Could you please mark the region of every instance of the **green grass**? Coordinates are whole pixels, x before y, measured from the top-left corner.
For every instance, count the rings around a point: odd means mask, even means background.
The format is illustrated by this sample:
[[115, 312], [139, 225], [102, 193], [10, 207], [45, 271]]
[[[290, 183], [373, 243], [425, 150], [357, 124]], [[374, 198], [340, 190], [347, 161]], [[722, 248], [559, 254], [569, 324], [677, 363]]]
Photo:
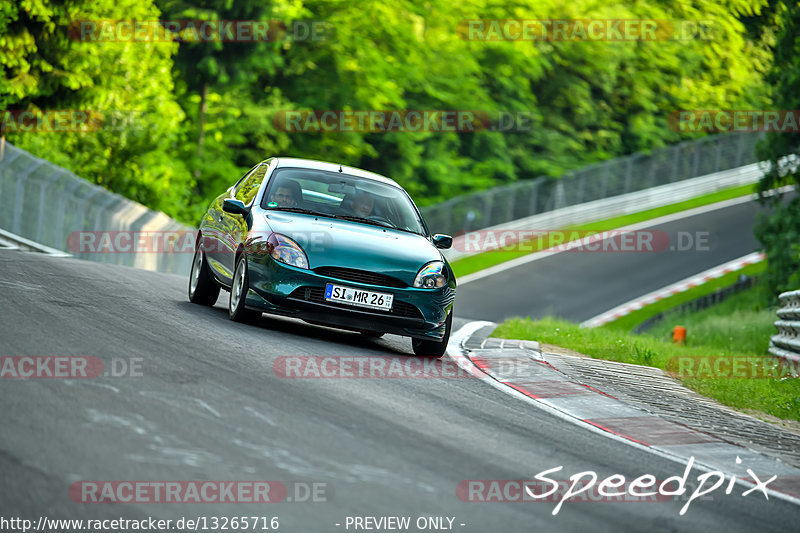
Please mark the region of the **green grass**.
[[[751, 361], [762, 359], [763, 339], [768, 339], [775, 331], [765, 327], [766, 320], [757, 310], [729, 316], [718, 315], [698, 318], [697, 329], [690, 325], [688, 339], [696, 339], [685, 346], [678, 346], [665, 339], [665, 335], [637, 335], [619, 330], [600, 328], [580, 328], [577, 324], [553, 318], [534, 321], [527, 319], [511, 319], [500, 325], [492, 335], [509, 339], [527, 339], [560, 346], [597, 358], [656, 367], [663, 369], [676, 370], [680, 364], [676, 358], [689, 356], [699, 366], [701, 361], [713, 361], [715, 357], [727, 355], [749, 357]], [[800, 420], [800, 378], [781, 379], [780, 375], [774, 378], [678, 377], [686, 387], [731, 407], [759, 411], [786, 420]], [[748, 332], [739, 334], [749, 339], [740, 345], [730, 341], [734, 331], [753, 314], [759, 315], [758, 324], [748, 328]]]
[[[726, 189], [681, 202], [640, 212], [581, 225], [564, 228], [565, 231], [583, 232], [587, 231], [600, 232], [622, 227], [667, 215], [755, 193], [755, 183]], [[480, 253], [454, 261], [451, 265], [456, 276], [464, 276], [531, 253], [549, 247], [545, 239], [540, 239], [523, 243], [525, 249], [521, 250], [516, 246]]]
[[777, 319], [776, 308], [766, 306], [764, 302], [768, 301], [765, 286], [757, 285], [752, 288], [733, 295], [721, 303], [700, 311], [670, 314], [645, 333], [665, 341], [671, 340], [673, 327], [677, 325], [684, 326], [687, 330], [685, 345], [690, 346], [707, 347], [717, 349], [723, 355], [740, 353], [758, 355], [766, 355], [770, 337], [777, 332], [773, 324]]
[[759, 275], [767, 269], [766, 260], [745, 267], [738, 271], [729, 273], [700, 285], [650, 304], [629, 314], [607, 323], [601, 327], [608, 329], [616, 329], [631, 331], [638, 325], [653, 316], [705, 295], [712, 293], [718, 289], [733, 285], [741, 274], [750, 276]]

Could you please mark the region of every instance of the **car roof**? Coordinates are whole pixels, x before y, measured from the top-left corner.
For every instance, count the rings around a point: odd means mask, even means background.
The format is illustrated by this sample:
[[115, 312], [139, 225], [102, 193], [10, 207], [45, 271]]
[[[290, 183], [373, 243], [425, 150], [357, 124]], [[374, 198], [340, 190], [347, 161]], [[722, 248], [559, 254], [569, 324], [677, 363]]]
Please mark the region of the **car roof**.
[[335, 163], [306, 159], [277, 157], [277, 168], [302, 168], [335, 172], [339, 172], [340, 168], [342, 173], [361, 178], [370, 179], [394, 186], [403, 189], [400, 185], [393, 180], [384, 176], [368, 171]]

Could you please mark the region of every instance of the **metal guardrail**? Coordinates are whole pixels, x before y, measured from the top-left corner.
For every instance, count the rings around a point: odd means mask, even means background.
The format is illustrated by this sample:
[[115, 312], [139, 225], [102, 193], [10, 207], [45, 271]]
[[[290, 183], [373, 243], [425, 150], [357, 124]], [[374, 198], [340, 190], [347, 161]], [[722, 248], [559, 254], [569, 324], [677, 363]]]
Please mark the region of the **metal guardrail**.
[[491, 227], [542, 213], [639, 191], [758, 163], [754, 147], [764, 134], [759, 132], [743, 132], [709, 136], [654, 150], [650, 154], [640, 153], [613, 159], [568, 172], [559, 179], [540, 177], [453, 198], [442, 203], [420, 209], [429, 227], [434, 233], [454, 234]]
[[[634, 192], [552, 210], [508, 222], [480, 230], [497, 234], [508, 231], [541, 230], [563, 229], [569, 227], [643, 211], [691, 199], [726, 188], [755, 183], [764, 175], [760, 163], [754, 163], [740, 167]], [[454, 235], [454, 248], [445, 251], [446, 258], [453, 261], [485, 250], [472, 248], [466, 244], [472, 231]]]
[[777, 357], [796, 363], [800, 363], [800, 289], [795, 291], [785, 292], [779, 296], [783, 306], [776, 312], [779, 320], [774, 323], [778, 331], [778, 335], [772, 336], [770, 342], [769, 352]]
[[[503, 225], [543, 228], [579, 223], [639, 210], [664, 201], [665, 195], [695, 195], [713, 191], [725, 185], [756, 181], [760, 175], [754, 148], [762, 133], [739, 133], [711, 136], [656, 150], [649, 154], [636, 154], [585, 167], [568, 173], [559, 180], [542, 177], [455, 198], [422, 210], [430, 229], [435, 232], [452, 234]], [[146, 207], [91, 183], [66, 170], [34, 156], [6, 142], [0, 141], [0, 228], [43, 245], [72, 253], [79, 258], [184, 274], [189, 271], [191, 253], [82, 253], [68, 248], [68, 239], [73, 232], [90, 231], [168, 232], [192, 229]], [[462, 254], [455, 249], [447, 251], [449, 259]]]
[[188, 274], [192, 258], [190, 253], [84, 253], [69, 248], [78, 232], [130, 232], [134, 235], [149, 232], [183, 231], [194, 229], [177, 222], [162, 213], [153, 211], [138, 203], [113, 193], [45, 160], [36, 157], [0, 139], [0, 227], [15, 235], [57, 250], [66, 251], [79, 258], [112, 263], [165, 272]]
[[733, 295], [740, 292], [753, 287], [759, 282], [759, 276], [749, 276], [741, 274], [736, 282], [732, 285], [726, 287], [720, 288], [713, 292], [684, 303], [680, 305], [657, 314], [650, 317], [633, 328], [633, 333], [640, 334], [650, 329], [663, 320], [668, 317], [686, 312], [696, 312], [718, 304], [723, 302]]

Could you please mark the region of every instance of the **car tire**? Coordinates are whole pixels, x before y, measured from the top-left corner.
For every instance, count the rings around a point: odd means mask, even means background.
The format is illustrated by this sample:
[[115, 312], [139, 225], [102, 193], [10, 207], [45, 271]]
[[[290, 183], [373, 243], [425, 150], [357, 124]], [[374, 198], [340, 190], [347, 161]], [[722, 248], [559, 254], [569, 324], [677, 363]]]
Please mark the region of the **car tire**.
[[415, 355], [427, 357], [441, 357], [446, 351], [452, 327], [452, 318], [453, 314], [452, 309], [446, 321], [446, 325], [444, 337], [438, 341], [432, 341], [413, 338], [412, 341], [412, 347]]
[[220, 292], [220, 288], [213, 278], [210, 272], [205, 255], [199, 241], [192, 261], [192, 265], [190, 273], [188, 293], [189, 301], [196, 304], [212, 306], [216, 303]]
[[243, 323], [252, 323], [262, 316], [260, 312], [250, 310], [245, 308], [246, 297], [249, 287], [249, 279], [246, 255], [242, 254], [237, 258], [235, 271], [232, 282], [229, 303], [229, 316], [231, 320]]

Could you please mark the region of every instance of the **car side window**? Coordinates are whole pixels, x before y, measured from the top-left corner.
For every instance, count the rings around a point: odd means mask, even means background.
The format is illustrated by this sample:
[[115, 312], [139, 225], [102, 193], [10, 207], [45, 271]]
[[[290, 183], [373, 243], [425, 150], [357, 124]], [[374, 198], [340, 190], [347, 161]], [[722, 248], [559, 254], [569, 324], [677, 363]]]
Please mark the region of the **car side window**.
[[242, 202], [246, 205], [250, 204], [255, 196], [265, 176], [268, 166], [267, 164], [261, 164], [245, 178], [243, 182], [239, 184], [234, 193], [234, 197]]

